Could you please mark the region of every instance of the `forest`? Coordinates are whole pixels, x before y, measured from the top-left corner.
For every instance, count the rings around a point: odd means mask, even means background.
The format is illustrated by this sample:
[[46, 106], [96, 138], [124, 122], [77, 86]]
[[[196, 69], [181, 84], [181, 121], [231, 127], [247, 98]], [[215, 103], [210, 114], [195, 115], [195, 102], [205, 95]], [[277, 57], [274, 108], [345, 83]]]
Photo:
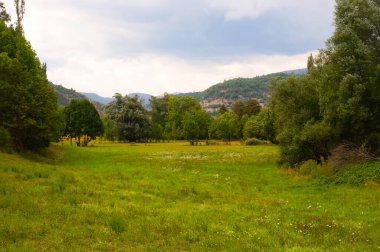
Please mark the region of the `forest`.
[[[249, 79], [241, 78], [219, 84], [226, 91], [225, 98], [235, 102], [221, 106], [216, 114], [209, 114], [199, 101], [200, 97], [213, 97], [213, 89], [179, 96], [167, 94], [151, 98], [148, 110], [138, 97], [116, 93], [112, 102], [108, 103], [100, 113], [91, 101], [82, 97], [65, 101], [66, 106], [61, 106], [47, 75], [47, 65], [41, 62], [23, 31], [24, 1], [15, 0], [17, 22], [13, 21], [0, 1], [0, 217], [5, 220], [0, 226], [0, 246], [8, 250], [124, 250], [160, 251], [175, 250], [218, 251], [222, 250], [285, 251], [344, 251], [348, 249], [373, 251], [380, 248], [379, 228], [380, 136], [380, 2], [373, 0], [337, 0], [335, 10], [335, 30], [323, 49], [307, 58], [307, 72], [303, 74], [274, 74], [258, 78], [259, 85], [249, 86]], [[233, 90], [243, 88], [248, 97], [238, 97]], [[260, 101], [249, 97], [256, 92], [264, 93]], [[270, 78], [270, 88], [261, 85]]]

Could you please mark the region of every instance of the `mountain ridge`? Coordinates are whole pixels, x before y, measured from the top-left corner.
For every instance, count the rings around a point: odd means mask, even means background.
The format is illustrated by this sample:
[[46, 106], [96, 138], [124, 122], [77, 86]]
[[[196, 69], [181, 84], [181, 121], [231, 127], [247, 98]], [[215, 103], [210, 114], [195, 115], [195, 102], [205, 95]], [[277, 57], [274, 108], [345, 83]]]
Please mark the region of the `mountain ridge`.
[[[299, 75], [307, 73], [307, 69], [298, 69], [258, 76], [251, 78], [236, 78], [224, 81], [213, 85], [203, 91], [183, 93], [176, 93], [171, 95], [180, 96], [190, 96], [198, 100], [206, 111], [213, 114], [223, 105], [227, 107], [231, 107], [235, 101], [240, 100], [254, 99], [258, 100], [263, 107], [268, 106], [270, 95], [269, 83], [274, 78], [280, 77], [285, 77], [292, 74]], [[98, 110], [103, 112], [106, 104], [113, 101], [115, 98], [105, 97], [101, 96], [95, 93], [87, 92], [77, 92], [73, 89], [68, 89], [60, 85], [56, 85], [50, 82], [49, 84], [53, 86], [58, 97], [58, 101], [60, 105], [67, 105], [73, 99], [89, 99], [95, 106]], [[149, 94], [136, 92], [128, 94], [128, 96], [138, 95], [143, 103], [144, 107], [149, 108], [149, 99], [153, 96]]]

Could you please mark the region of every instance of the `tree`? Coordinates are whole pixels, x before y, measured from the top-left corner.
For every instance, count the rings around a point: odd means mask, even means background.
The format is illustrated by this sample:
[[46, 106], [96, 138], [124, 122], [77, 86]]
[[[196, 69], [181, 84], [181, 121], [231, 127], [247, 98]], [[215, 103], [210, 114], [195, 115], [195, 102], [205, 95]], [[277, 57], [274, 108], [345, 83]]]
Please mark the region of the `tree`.
[[332, 38], [328, 40], [326, 49], [322, 51], [320, 56], [317, 60], [317, 67], [316, 71], [320, 71], [320, 90], [325, 94], [320, 97], [321, 111], [326, 122], [334, 129], [335, 143], [349, 141], [358, 144], [366, 144], [371, 151], [380, 153], [380, 67], [380, 16], [379, 12], [380, 2], [372, 0], [355, 1], [351, 0], [347, 1], [337, 0], [335, 18], [336, 30]]
[[10, 15], [6, 12], [5, 6], [4, 8], [4, 3], [2, 2], [0, 2], [0, 20], [5, 21], [3, 22], [7, 23], [11, 21]]
[[56, 133], [59, 127], [58, 123], [57, 99], [53, 89], [48, 84], [46, 76], [46, 69], [41, 63], [22, 32], [21, 22], [17, 32], [12, 26], [8, 27], [5, 22], [8, 19], [2, 7], [1, 12], [2, 17], [0, 21], [0, 126], [6, 129], [12, 138], [13, 146], [17, 151], [32, 150], [37, 150], [48, 146], [51, 140], [55, 140]]
[[182, 131], [183, 137], [187, 140], [189, 140], [191, 145], [194, 145], [194, 143], [198, 143], [198, 140], [207, 138], [209, 124], [210, 122], [210, 116], [204, 110], [200, 109], [194, 109], [196, 110], [191, 110], [186, 112], [182, 123]]
[[116, 133], [114, 129], [115, 129], [115, 123], [111, 120], [108, 118], [103, 118], [102, 120], [104, 128], [104, 135], [103, 135], [105, 139], [109, 141], [113, 141], [117, 139], [117, 137]]
[[270, 110], [261, 110], [260, 113], [255, 116], [250, 117], [246, 123], [244, 125], [243, 134], [245, 139], [250, 138], [257, 138], [270, 141], [273, 142], [275, 141], [275, 134], [274, 121], [273, 112]]
[[241, 137], [240, 132], [240, 124], [238, 116], [233, 112], [229, 111], [217, 117], [213, 122], [210, 128], [211, 137], [214, 137], [228, 141], [230, 141], [234, 139], [238, 139]]
[[244, 110], [244, 114], [249, 116], [253, 116], [258, 114], [261, 110], [261, 106], [259, 102], [255, 99], [249, 99], [249, 100], [245, 102]]
[[81, 138], [83, 135], [83, 146], [87, 146], [90, 141], [96, 139], [97, 136], [101, 136], [103, 133], [103, 125], [99, 115], [96, 109], [92, 103], [86, 99], [81, 100], [72, 100], [69, 105], [65, 108], [64, 112], [65, 116], [65, 134], [71, 138], [69, 139], [76, 138], [77, 140], [77, 145], [80, 146], [81, 144]]
[[148, 113], [137, 96], [131, 97], [128, 96], [122, 97], [122, 95], [118, 93], [114, 96], [116, 100], [107, 105], [106, 110], [107, 117], [114, 122], [114, 131], [119, 141], [124, 141], [135, 142], [148, 137], [149, 133], [149, 122]]
[[225, 104], [221, 105], [220, 109], [219, 107], [218, 115], [221, 115], [227, 112], [227, 109], [225, 105], [223, 105]]
[[170, 96], [168, 102], [168, 114], [167, 121], [165, 127], [165, 132], [169, 135], [171, 139], [183, 139], [182, 131], [183, 127], [182, 123], [186, 112], [193, 110], [200, 110], [201, 108], [200, 104], [193, 97], [183, 96], [180, 97]]
[[170, 97], [166, 92], [163, 97], [159, 98], [155, 97], [151, 97], [150, 102], [151, 112], [150, 110], [151, 120], [151, 129], [152, 137], [155, 139], [159, 139], [159, 140], [168, 138], [168, 137], [165, 133], [165, 126], [167, 122], [168, 118], [169, 110], [169, 99]]
[[327, 158], [329, 151], [329, 139], [331, 136], [328, 131], [324, 130], [324, 135], [320, 135], [318, 139], [314, 139], [306, 134], [310, 134], [314, 132], [309, 130], [312, 125], [321, 123], [322, 119], [319, 106], [319, 95], [317, 89], [317, 82], [308, 75], [303, 76], [291, 76], [286, 79], [276, 79], [276, 87], [271, 98], [271, 107], [275, 115], [275, 125], [277, 133], [276, 140], [279, 142], [282, 149], [282, 162], [294, 165], [301, 163], [306, 160], [313, 159], [319, 162]]
[[282, 148], [282, 158], [285, 162], [295, 165], [310, 159], [320, 162], [327, 159], [331, 150], [341, 144], [347, 142], [367, 147], [370, 152], [380, 155], [380, 24], [380, 1], [368, 0], [359, 1], [353, 0], [337, 0], [335, 16], [336, 29], [333, 36], [327, 42], [327, 48], [320, 51], [319, 55], [314, 58], [310, 56], [308, 60], [308, 75], [298, 77], [292, 76], [285, 80], [276, 80], [277, 84], [271, 99], [271, 105], [275, 114], [275, 122], [277, 133], [277, 138]]
[[241, 100], [236, 101], [234, 104], [233, 104], [231, 108], [234, 113], [240, 118], [244, 115], [246, 109], [245, 106], [244, 102]]

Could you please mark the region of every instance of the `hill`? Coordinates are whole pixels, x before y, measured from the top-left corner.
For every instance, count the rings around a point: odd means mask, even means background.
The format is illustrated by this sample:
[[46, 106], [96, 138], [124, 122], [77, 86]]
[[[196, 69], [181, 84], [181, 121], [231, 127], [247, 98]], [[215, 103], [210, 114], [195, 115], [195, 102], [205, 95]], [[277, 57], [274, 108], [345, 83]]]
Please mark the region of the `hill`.
[[308, 70], [304, 69], [301, 69], [284, 72], [276, 73], [250, 78], [238, 78], [225, 81], [212, 86], [204, 91], [200, 92], [185, 93], [177, 94], [177, 96], [189, 96], [193, 97], [199, 101], [204, 109], [211, 113], [215, 113], [222, 104], [230, 108], [234, 102], [238, 100], [252, 99], [257, 99], [264, 107], [268, 105], [270, 96], [269, 84], [272, 79], [278, 77], [285, 77], [291, 74], [303, 74]]
[[102, 115], [104, 114], [104, 104], [87, 97], [84, 95], [75, 91], [74, 89], [70, 89], [66, 88], [61, 85], [57, 85], [49, 81], [49, 85], [53, 87], [58, 98], [58, 104], [62, 106], [67, 106], [70, 102], [71, 100], [76, 99], [89, 99], [91, 102], [95, 107], [101, 116]]
[[65, 106], [69, 104], [71, 100], [76, 99], [84, 99], [87, 97], [77, 92], [73, 89], [69, 89], [62, 86], [63, 85], [58, 85], [54, 84], [51, 82], [49, 82], [49, 85], [53, 87], [58, 98], [58, 104], [61, 105]]
[[[229, 80], [216, 84], [205, 90], [200, 92], [180, 93], [174, 94], [177, 96], [189, 96], [193, 97], [199, 101], [204, 109], [210, 113], [216, 113], [222, 104], [230, 108], [236, 100], [257, 99], [264, 107], [268, 106], [270, 95], [269, 84], [272, 79], [278, 77], [285, 77], [291, 74], [305, 74], [308, 69], [297, 69], [288, 71], [259, 76], [252, 78], [238, 78]], [[107, 97], [103, 97], [95, 93], [79, 93], [72, 89], [68, 89], [60, 85], [57, 85], [50, 83], [54, 88], [58, 97], [58, 101], [60, 105], [67, 105], [73, 99], [83, 99], [87, 98], [92, 101], [92, 102], [101, 114], [103, 114], [105, 105], [113, 100], [113, 98]], [[144, 107], [149, 109], [149, 99], [153, 96], [145, 93], [131, 93], [127, 96], [133, 96], [137, 95], [142, 100]]]
[[108, 97], [104, 97], [99, 95], [95, 93], [91, 93], [81, 92], [81, 94], [92, 100], [96, 101], [103, 104], [107, 104], [113, 101], [114, 99], [115, 98]]

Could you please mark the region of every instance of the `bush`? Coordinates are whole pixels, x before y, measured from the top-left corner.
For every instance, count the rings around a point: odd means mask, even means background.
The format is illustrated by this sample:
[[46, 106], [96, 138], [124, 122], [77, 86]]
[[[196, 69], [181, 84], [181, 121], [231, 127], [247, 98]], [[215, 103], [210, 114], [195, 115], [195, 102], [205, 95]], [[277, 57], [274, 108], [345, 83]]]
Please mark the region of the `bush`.
[[258, 145], [262, 142], [258, 139], [254, 138], [250, 138], [245, 141], [245, 145], [249, 145], [247, 146], [254, 145]]
[[342, 184], [346, 184], [356, 186], [361, 186], [365, 184], [369, 184], [377, 186], [380, 182], [380, 162], [376, 161], [371, 161], [367, 162], [354, 164], [347, 164], [340, 168], [339, 172], [334, 172], [331, 167], [325, 166], [321, 168], [326, 169], [330, 169], [320, 174], [321, 176], [316, 177], [316, 180], [323, 184], [336, 184], [334, 185]]
[[333, 172], [336, 173], [342, 170], [346, 166], [352, 164], [356, 164], [379, 160], [378, 156], [371, 152], [370, 148], [363, 144], [361, 145], [350, 143], [344, 143], [335, 148], [331, 153], [331, 157], [329, 159], [329, 163], [331, 166]]
[[362, 185], [369, 181], [372, 181], [376, 183], [380, 183], [380, 162], [371, 162], [367, 162], [349, 166], [343, 171], [338, 173], [332, 179], [333, 184], [343, 184], [358, 185], [356, 186]]
[[309, 160], [302, 163], [302, 164], [299, 168], [299, 173], [302, 175], [311, 175], [316, 173], [318, 166], [317, 162], [314, 160]]

